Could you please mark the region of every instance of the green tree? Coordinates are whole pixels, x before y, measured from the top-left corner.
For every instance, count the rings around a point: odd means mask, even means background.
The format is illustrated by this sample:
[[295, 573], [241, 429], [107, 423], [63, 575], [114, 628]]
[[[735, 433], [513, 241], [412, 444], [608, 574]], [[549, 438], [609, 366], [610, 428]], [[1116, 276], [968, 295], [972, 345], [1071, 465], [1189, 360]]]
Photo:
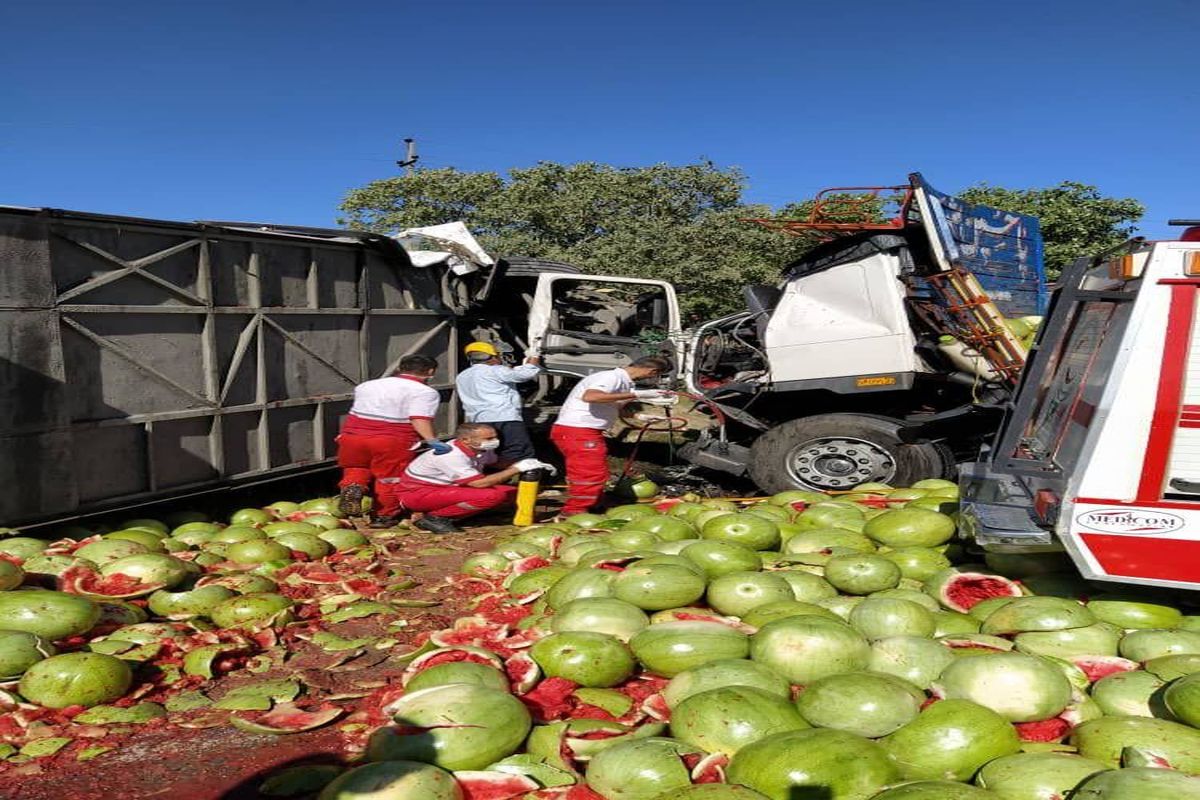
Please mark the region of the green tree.
[[569, 165], [546, 163], [511, 171], [506, 178], [494, 173], [465, 173], [451, 168], [423, 170], [374, 182], [350, 192], [341, 206], [343, 225], [384, 232], [462, 219], [489, 252], [560, 260], [578, 265], [589, 272], [662, 279], [678, 285], [687, 311], [706, 316], [740, 308], [740, 286], [752, 283], [775, 283], [780, 267], [812, 245], [810, 240], [794, 238], [749, 222], [745, 219], [793, 214], [795, 207], [777, 211], [768, 206], [742, 204], [745, 177], [736, 169], [721, 169], [709, 162], [680, 166], [660, 165], [638, 168], [622, 168], [588, 162]]
[[500, 174], [489, 172], [468, 173], [452, 168], [418, 170], [410, 174], [373, 181], [365, 186], [350, 191], [339, 209], [347, 215], [337, 221], [359, 229], [388, 233], [407, 228], [434, 225], [457, 220], [466, 220], [476, 232], [485, 236], [494, 235], [494, 231], [482, 227], [481, 208], [504, 191], [505, 183]]
[[966, 200], [1038, 217], [1045, 245], [1045, 259], [1048, 272], [1055, 277], [1078, 257], [1095, 255], [1130, 238], [1145, 211], [1143, 204], [1132, 198], [1113, 198], [1103, 196], [1096, 186], [1070, 181], [1064, 181], [1055, 186], [1039, 189], [1009, 189], [981, 184], [959, 193]]

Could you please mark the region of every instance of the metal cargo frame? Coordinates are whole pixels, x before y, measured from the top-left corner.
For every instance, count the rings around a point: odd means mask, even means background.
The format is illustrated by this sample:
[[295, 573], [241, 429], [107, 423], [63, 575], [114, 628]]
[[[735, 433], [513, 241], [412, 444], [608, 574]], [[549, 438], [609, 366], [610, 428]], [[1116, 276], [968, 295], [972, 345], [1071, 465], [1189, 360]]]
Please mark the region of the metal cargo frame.
[[[458, 346], [455, 318], [442, 302], [445, 274], [439, 269], [417, 269], [395, 242], [373, 234], [296, 229], [257, 230], [232, 224], [178, 223], [37, 209], [0, 209], [0, 524], [17, 525], [56, 520], [307, 471], [329, 465], [334, 454], [334, 439], [357, 382], [392, 372], [402, 356], [419, 351], [437, 357], [441, 367], [433, 384], [450, 400]], [[443, 404], [443, 426], [454, 413], [453, 402]]]

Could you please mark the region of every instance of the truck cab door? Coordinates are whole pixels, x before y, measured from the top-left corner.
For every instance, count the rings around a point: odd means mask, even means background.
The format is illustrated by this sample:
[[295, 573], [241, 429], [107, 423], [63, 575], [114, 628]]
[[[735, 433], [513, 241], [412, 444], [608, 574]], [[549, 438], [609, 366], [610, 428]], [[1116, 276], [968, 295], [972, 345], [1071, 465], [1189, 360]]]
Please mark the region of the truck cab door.
[[641, 356], [662, 355], [671, 359], [674, 373], [682, 362], [682, 342], [680, 313], [675, 290], [669, 283], [653, 280], [604, 276], [546, 273], [539, 276], [529, 318], [528, 340], [532, 354], [540, 356], [545, 370], [579, 376], [623, 366]]

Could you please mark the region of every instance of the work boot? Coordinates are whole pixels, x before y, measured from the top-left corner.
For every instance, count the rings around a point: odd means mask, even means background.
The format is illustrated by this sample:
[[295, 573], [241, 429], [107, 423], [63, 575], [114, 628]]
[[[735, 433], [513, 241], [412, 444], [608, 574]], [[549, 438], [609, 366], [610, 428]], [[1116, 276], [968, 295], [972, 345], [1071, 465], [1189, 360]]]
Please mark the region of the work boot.
[[400, 521], [399, 517], [395, 516], [387, 516], [383, 517], [373, 517], [369, 525], [370, 528], [375, 529], [387, 529], [395, 527]]
[[362, 501], [365, 495], [366, 491], [364, 486], [357, 484], [351, 484], [342, 488], [339, 495], [339, 511], [348, 516], [360, 516], [362, 513]]
[[427, 515], [415, 522], [414, 526], [419, 529], [429, 532], [442, 534], [461, 533], [461, 529], [455, 525], [453, 521], [447, 518], [439, 517], [431, 515]]

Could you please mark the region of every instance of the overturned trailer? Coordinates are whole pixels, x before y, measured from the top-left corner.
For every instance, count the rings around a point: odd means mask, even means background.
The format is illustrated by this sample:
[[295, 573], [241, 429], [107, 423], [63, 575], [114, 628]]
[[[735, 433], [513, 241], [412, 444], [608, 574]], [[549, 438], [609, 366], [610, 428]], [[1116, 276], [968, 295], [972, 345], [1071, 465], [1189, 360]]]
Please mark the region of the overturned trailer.
[[389, 371], [404, 354], [420, 350], [439, 357], [438, 387], [446, 391], [453, 379], [457, 333], [444, 269], [415, 269], [398, 243], [374, 234], [160, 221], [38, 209], [0, 209], [0, 381], [0, 520], [9, 525], [49, 520], [300, 472], [323, 464], [333, 455], [333, 439], [357, 381]]

